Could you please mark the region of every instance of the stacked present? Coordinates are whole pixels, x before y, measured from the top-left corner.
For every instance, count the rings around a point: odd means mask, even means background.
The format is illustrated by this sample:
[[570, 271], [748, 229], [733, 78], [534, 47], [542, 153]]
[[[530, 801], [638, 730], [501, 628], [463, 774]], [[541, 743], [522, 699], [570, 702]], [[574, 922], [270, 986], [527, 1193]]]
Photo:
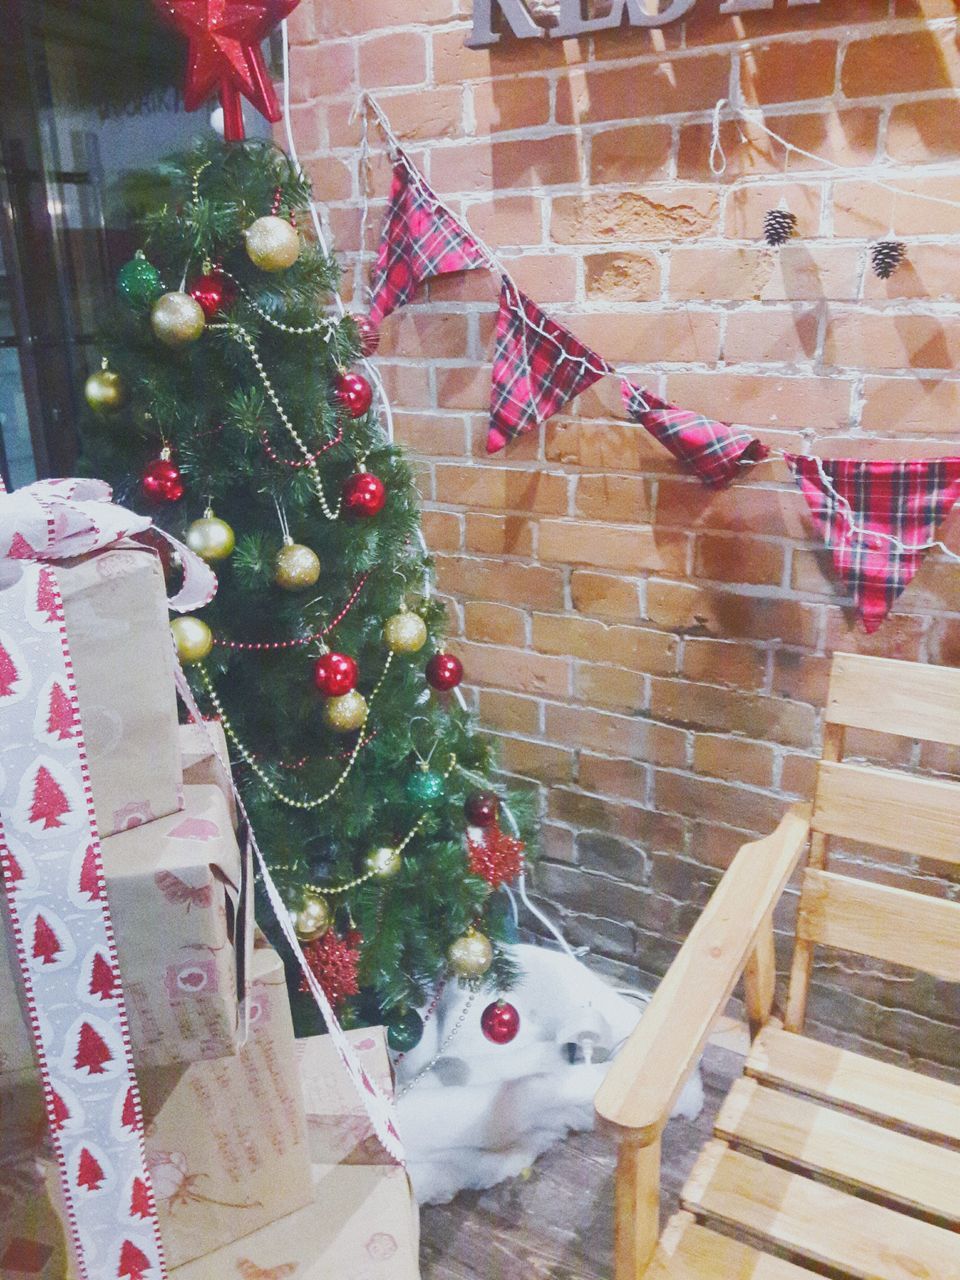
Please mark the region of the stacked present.
[[[64, 671], [42, 672], [27, 629], [5, 626], [24, 606], [15, 589], [20, 568], [0, 538], [0, 707], [20, 699], [21, 720], [6, 716], [0, 741], [0, 846], [4, 875], [0, 945], [0, 1279], [159, 1280], [164, 1268], [181, 1280], [257, 1275], [416, 1277], [416, 1224], [405, 1174], [363, 1130], [363, 1107], [326, 1036], [295, 1044], [282, 961], [253, 929], [250, 842], [239, 824], [219, 725], [179, 725], [163, 573], [156, 552], [129, 539], [35, 572], [24, 597], [33, 623], [55, 619], [64, 643]], [[92, 843], [72, 853], [60, 911], [43, 864], [61, 856], [84, 803], [96, 816]], [[381, 1031], [365, 1031], [352, 1047], [389, 1090], [389, 1070]], [[87, 946], [75, 913], [105, 911], [108, 945]], [[100, 1130], [85, 1084], [106, 1085], [119, 1082]], [[80, 743], [79, 787], [57, 748]], [[89, 1207], [100, 1195], [105, 1230], [86, 1229]], [[32, 754], [18, 790], [3, 780], [23, 766], [24, 752]], [[45, 982], [59, 971], [67, 980], [52, 1000]], [[112, 1006], [119, 1012], [120, 1037], [110, 1028]], [[10, 729], [29, 723], [18, 743]], [[41, 843], [19, 837], [33, 827]], [[130, 1146], [136, 1162], [120, 1167]]]

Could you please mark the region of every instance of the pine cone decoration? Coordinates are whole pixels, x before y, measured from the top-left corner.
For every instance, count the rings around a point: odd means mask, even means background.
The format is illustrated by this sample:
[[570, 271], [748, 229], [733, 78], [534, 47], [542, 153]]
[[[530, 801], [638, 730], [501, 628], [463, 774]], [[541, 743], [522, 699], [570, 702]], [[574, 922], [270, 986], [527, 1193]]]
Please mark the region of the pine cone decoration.
[[[359, 989], [357, 973], [360, 951], [350, 944], [360, 935], [349, 934], [344, 940], [331, 930], [320, 938], [304, 946], [304, 955], [311, 970], [319, 982], [332, 1006], [336, 1009], [347, 997], [358, 994]], [[300, 991], [309, 991], [305, 976], [301, 981]]]
[[797, 216], [789, 210], [777, 208], [767, 212], [764, 217], [763, 231], [764, 237], [768, 245], [775, 247], [784, 245], [795, 232], [797, 227]]
[[887, 280], [901, 264], [906, 256], [906, 247], [903, 242], [892, 240], [882, 240], [874, 243], [870, 250], [871, 262], [873, 270], [880, 279]]
[[495, 889], [506, 883], [516, 880], [523, 868], [524, 841], [507, 836], [495, 823], [483, 830], [479, 840], [468, 835], [467, 840], [469, 867], [472, 874], [483, 879]]

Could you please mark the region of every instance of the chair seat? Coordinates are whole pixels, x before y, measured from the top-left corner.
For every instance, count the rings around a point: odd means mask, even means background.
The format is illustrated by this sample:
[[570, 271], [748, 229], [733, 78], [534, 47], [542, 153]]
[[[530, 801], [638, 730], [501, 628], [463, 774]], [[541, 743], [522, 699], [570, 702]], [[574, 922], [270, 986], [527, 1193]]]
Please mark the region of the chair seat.
[[660, 1280], [799, 1280], [824, 1271], [853, 1280], [960, 1280], [960, 1088], [792, 1034], [770, 1025], [758, 1037], [746, 1065], [747, 1075], [734, 1084], [717, 1118], [714, 1139], [705, 1147], [681, 1195], [685, 1212], [675, 1218], [660, 1242], [650, 1274]]

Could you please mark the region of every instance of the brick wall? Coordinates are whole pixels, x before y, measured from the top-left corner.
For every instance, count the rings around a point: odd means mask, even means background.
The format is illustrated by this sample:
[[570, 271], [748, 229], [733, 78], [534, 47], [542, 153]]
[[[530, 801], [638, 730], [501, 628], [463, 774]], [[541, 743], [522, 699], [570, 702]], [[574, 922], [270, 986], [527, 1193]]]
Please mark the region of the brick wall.
[[[304, 0], [293, 19], [294, 127], [351, 283], [356, 284], [359, 240], [358, 124], [349, 117], [359, 88], [372, 89], [436, 190], [499, 252], [521, 286], [597, 350], [681, 405], [751, 425], [773, 445], [867, 458], [956, 452], [960, 419], [960, 210], [889, 194], [858, 180], [856, 169], [882, 162], [899, 166], [907, 189], [960, 198], [960, 126], [960, 63], [952, 0], [835, 0], [735, 18], [718, 16], [718, 0], [699, 0], [694, 18], [658, 31], [623, 30], [580, 40], [515, 42], [479, 52], [465, 48], [469, 0]], [[397, 433], [421, 458], [425, 528], [482, 722], [499, 737], [504, 768], [538, 792], [546, 858], [537, 882], [575, 942], [587, 942], [628, 976], [661, 974], [739, 841], [774, 824], [788, 799], [810, 795], [830, 653], [845, 648], [947, 664], [960, 661], [960, 572], [931, 555], [886, 626], [871, 640], [857, 630], [782, 462], [762, 464], [731, 491], [713, 496], [683, 476], [644, 431], [623, 422], [616, 380], [600, 382], [565, 415], [491, 460], [483, 450], [497, 281], [480, 272], [444, 280], [382, 328], [381, 369], [396, 409]], [[960, 1006], [933, 982], [907, 977], [881, 990], [871, 965], [826, 955], [812, 1015], [924, 1057], [952, 1061]], [[723, 128], [729, 168], [719, 181], [708, 170], [710, 110], [720, 95], [765, 107], [770, 125], [799, 146], [826, 155], [849, 170], [830, 181], [747, 126]], [[909, 243], [909, 262], [884, 284], [866, 266], [866, 240], [891, 228]], [[761, 243], [761, 216], [784, 196], [799, 219], [801, 238], [779, 252]], [[371, 250], [389, 177], [381, 154], [372, 163]], [[891, 874], [930, 893], [953, 889], [905, 865]], [[941, 753], [916, 763], [946, 770], [958, 763]], [[890, 1001], [911, 1011], [892, 1031]]]

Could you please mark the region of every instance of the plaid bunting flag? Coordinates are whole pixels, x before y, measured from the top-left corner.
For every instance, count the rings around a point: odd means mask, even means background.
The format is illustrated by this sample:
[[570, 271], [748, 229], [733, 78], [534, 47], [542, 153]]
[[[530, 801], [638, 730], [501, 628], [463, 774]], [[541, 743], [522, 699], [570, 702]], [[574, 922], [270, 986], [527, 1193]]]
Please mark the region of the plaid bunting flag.
[[487, 446], [488, 453], [497, 452], [517, 436], [544, 422], [570, 400], [613, 368], [580, 342], [569, 330], [549, 319], [534, 302], [504, 278], [501, 288], [492, 379], [490, 418]]
[[721, 487], [729, 483], [741, 473], [743, 462], [755, 462], [767, 457], [769, 449], [748, 432], [664, 402], [649, 392], [623, 378], [621, 390], [630, 420], [643, 426], [687, 469], [692, 471], [709, 487]]
[[373, 277], [370, 318], [376, 325], [398, 307], [409, 301], [422, 281], [434, 276], [487, 266], [483, 251], [465, 228], [440, 204], [435, 194], [399, 151], [393, 167], [392, 188]]
[[960, 457], [895, 462], [825, 459], [787, 454], [786, 459], [833, 556], [836, 571], [853, 595], [866, 632], [874, 633], [919, 568], [924, 552], [935, 539], [939, 524], [960, 497]]

